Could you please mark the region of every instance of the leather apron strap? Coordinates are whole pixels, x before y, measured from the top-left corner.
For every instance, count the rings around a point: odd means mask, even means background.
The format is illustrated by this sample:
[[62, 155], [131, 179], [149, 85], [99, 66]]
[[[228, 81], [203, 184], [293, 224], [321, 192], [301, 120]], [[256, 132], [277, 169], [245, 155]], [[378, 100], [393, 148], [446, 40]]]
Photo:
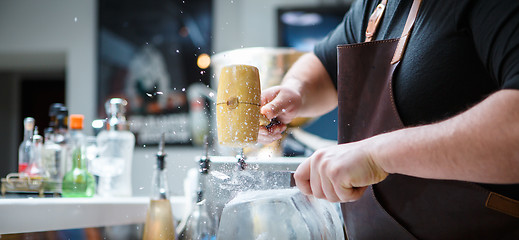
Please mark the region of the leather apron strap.
[[402, 34], [400, 38], [391, 63], [392, 64], [394, 64], [398, 62], [402, 59], [412, 28], [414, 25], [416, 18], [418, 12], [421, 5], [422, 0], [414, 0], [405, 25]]
[[[395, 53], [391, 62], [392, 65], [400, 61], [402, 57], [412, 28], [416, 19], [417, 14], [419, 9], [421, 5], [421, 0], [414, 0], [412, 6], [405, 24], [404, 29], [399, 40]], [[370, 17], [367, 28], [365, 33], [366, 37], [365, 42], [371, 42], [375, 35], [385, 11], [387, 3], [387, 0], [382, 0], [380, 4], [378, 4], [376, 8]]]
[[366, 38], [365, 42], [369, 42], [372, 41], [375, 34], [378, 29], [379, 24], [383, 16], [387, 4], [387, 0], [382, 0], [381, 2], [376, 8], [370, 17], [366, 31], [365, 36], [366, 34]]

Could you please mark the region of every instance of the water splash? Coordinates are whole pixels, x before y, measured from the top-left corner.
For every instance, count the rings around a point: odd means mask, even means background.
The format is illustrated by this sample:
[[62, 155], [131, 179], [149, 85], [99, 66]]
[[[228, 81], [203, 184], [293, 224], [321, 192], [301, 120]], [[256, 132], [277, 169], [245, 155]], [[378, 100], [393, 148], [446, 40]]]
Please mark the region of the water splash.
[[230, 176], [227, 175], [221, 172], [217, 171], [210, 171], [210, 174], [216, 178], [221, 180], [225, 180], [230, 179]]

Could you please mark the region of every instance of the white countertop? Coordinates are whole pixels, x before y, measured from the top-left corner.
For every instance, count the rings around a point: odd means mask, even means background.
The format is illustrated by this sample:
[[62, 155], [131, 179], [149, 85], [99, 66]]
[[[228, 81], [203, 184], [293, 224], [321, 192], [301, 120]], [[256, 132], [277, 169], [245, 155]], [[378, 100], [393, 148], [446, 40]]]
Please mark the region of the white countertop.
[[[93, 198], [22, 198], [0, 199], [0, 234], [46, 231], [81, 228], [107, 226], [133, 224], [144, 223], [149, 202], [149, 197], [115, 198], [103, 198], [95, 197]], [[173, 215], [179, 220], [184, 214], [184, 197], [171, 197]]]

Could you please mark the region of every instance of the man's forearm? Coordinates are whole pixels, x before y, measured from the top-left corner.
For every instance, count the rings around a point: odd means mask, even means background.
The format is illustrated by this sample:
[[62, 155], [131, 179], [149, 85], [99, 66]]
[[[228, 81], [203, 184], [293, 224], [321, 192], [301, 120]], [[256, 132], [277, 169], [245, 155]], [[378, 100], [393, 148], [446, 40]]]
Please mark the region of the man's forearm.
[[519, 90], [502, 90], [492, 95], [477, 105], [463, 113], [447, 120], [438, 123], [404, 129], [381, 135], [365, 140], [372, 151], [373, 158], [385, 170], [390, 173], [397, 173], [425, 178], [463, 180], [468, 181], [490, 183], [519, 183]]
[[334, 109], [337, 105], [337, 93], [329, 76], [324, 67], [317, 57], [312, 52], [304, 55], [292, 66], [283, 79], [282, 85], [293, 89], [300, 93], [302, 97], [302, 105], [298, 115], [300, 117], [315, 117], [326, 113]]

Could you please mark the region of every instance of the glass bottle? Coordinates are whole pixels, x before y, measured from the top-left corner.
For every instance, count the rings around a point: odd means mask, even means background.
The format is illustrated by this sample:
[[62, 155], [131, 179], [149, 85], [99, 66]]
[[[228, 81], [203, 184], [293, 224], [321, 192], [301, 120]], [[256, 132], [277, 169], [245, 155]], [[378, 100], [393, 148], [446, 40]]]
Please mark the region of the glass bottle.
[[186, 233], [189, 237], [189, 239], [202, 240], [215, 240], [216, 236], [217, 228], [215, 222], [211, 216], [212, 215], [209, 211], [207, 204], [203, 198], [203, 193], [200, 189], [197, 193], [197, 200], [195, 205], [193, 211], [189, 217], [186, 228]]
[[67, 137], [68, 133], [68, 111], [67, 107], [63, 106], [61, 106], [55, 111], [57, 111], [54, 122], [54, 128], [55, 142], [58, 144], [66, 144]]
[[[56, 129], [58, 124], [57, 121], [57, 116], [60, 109], [66, 107], [61, 103], [54, 103], [50, 105], [49, 110], [49, 117], [50, 121], [49, 123], [49, 127], [53, 129]], [[68, 113], [67, 114], [68, 116]]]
[[52, 183], [58, 183], [62, 181], [63, 175], [62, 171], [60, 171], [60, 165], [64, 163], [63, 156], [63, 150], [60, 145], [55, 143], [54, 138], [53, 128], [50, 127], [45, 129], [44, 137], [44, 141], [42, 153], [42, 163], [43, 169], [45, 173], [49, 178]]
[[67, 157], [69, 155], [68, 150], [69, 152], [68, 139], [68, 109], [64, 106], [55, 106], [58, 108], [56, 112], [53, 137], [54, 143], [58, 144], [61, 148], [61, 152], [60, 159], [56, 161], [58, 161], [58, 166], [59, 176], [61, 176], [61, 180], [66, 172], [72, 168], [72, 162], [68, 161], [72, 159]]
[[32, 137], [33, 149], [33, 155], [31, 159], [27, 168], [25, 169], [25, 173], [32, 178], [43, 178], [47, 177], [44, 173], [42, 165], [42, 157], [43, 137], [39, 134], [38, 129], [35, 125], [34, 129], [34, 133]]
[[209, 240], [213, 240], [216, 239], [217, 227], [217, 221], [216, 216], [210, 209], [203, 195], [202, 183], [207, 181], [207, 178], [210, 161], [209, 154], [209, 144], [210, 144], [208, 136], [204, 136], [205, 149], [205, 156], [201, 157], [199, 161], [200, 166], [199, 173], [199, 184], [197, 192], [195, 204], [191, 213], [187, 221], [185, 230], [183, 236], [186, 236], [186, 239]]
[[84, 140], [85, 138], [82, 132], [84, 115], [76, 114], [72, 114], [70, 117], [70, 129], [71, 127], [70, 136], [70, 156], [72, 164], [72, 169], [65, 174], [62, 185], [62, 197], [92, 197], [95, 193], [95, 178], [87, 171], [87, 162], [84, 149]]
[[173, 215], [171, 209], [171, 203], [169, 199], [169, 190], [167, 181], [165, 156], [164, 147], [164, 135], [163, 133], [159, 147], [159, 151], [157, 154], [157, 160], [153, 174], [152, 183], [152, 193], [145, 223], [143, 236], [143, 240], [167, 239], [172, 240], [176, 239], [175, 228], [173, 220]]
[[34, 153], [33, 154], [34, 146], [32, 140], [33, 132], [35, 124], [35, 120], [31, 117], [28, 117], [24, 119], [24, 138], [19, 147], [18, 158], [18, 172], [23, 174], [29, 165], [33, 157]]
[[129, 197], [132, 195], [131, 182], [131, 170], [134, 146], [135, 144], [135, 136], [130, 132], [126, 121], [125, 114], [127, 104], [126, 100], [119, 98], [111, 98], [105, 105], [108, 118], [107, 121], [107, 129], [103, 130], [98, 134], [97, 139], [98, 152], [99, 156], [92, 164], [92, 172], [99, 176], [99, 187], [98, 192], [99, 196]]

